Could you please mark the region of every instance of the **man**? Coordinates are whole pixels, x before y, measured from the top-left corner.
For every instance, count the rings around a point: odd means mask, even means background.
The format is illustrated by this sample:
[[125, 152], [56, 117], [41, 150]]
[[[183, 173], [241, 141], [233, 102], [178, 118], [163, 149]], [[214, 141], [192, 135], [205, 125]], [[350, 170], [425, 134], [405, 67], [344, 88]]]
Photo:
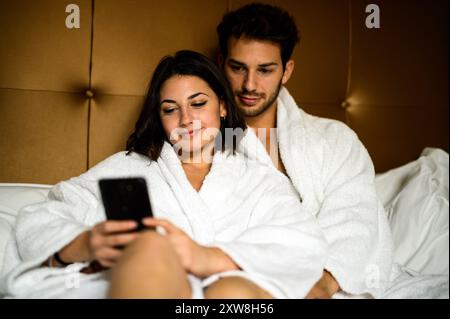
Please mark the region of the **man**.
[[373, 165], [367, 151], [352, 130], [343, 123], [310, 115], [299, 108], [284, 86], [288, 81], [294, 69], [294, 62], [291, 58], [292, 52], [299, 39], [297, 28], [293, 18], [281, 8], [263, 4], [250, 4], [225, 15], [217, 28], [221, 53], [218, 60], [231, 84], [238, 107], [244, 115], [249, 126], [253, 128], [260, 141], [253, 139], [256, 144], [265, 145], [265, 159], [290, 178], [299, 195], [302, 205], [314, 212], [329, 244], [329, 255], [322, 277], [310, 291], [306, 298], [329, 298], [339, 291], [344, 294], [379, 296], [386, 287], [392, 265], [392, 243], [386, 214], [376, 196]]

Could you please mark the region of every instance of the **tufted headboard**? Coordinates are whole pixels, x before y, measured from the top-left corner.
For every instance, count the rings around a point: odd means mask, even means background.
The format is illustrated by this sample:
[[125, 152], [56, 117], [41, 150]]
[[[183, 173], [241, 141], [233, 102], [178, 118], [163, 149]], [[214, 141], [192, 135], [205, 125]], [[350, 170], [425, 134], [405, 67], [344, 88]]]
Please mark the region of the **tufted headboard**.
[[[194, 49], [214, 58], [217, 52], [216, 26], [225, 12], [249, 2], [238, 0], [166, 0], [162, 1], [142, 0], [1, 0], [0, 20], [0, 182], [54, 183], [78, 175], [113, 153], [122, 150], [138, 116], [152, 71], [162, 56], [180, 49]], [[449, 111], [448, 80], [448, 0], [367, 1], [359, 0], [274, 0], [266, 2], [282, 6], [295, 16], [302, 38], [293, 55], [297, 66], [287, 87], [302, 107], [310, 113], [343, 121], [355, 130], [373, 158], [378, 173], [416, 159], [425, 146], [439, 147], [448, 151]], [[366, 28], [366, 6], [371, 3], [379, 5], [380, 28]], [[66, 28], [66, 5], [77, 4], [80, 15], [80, 28]]]

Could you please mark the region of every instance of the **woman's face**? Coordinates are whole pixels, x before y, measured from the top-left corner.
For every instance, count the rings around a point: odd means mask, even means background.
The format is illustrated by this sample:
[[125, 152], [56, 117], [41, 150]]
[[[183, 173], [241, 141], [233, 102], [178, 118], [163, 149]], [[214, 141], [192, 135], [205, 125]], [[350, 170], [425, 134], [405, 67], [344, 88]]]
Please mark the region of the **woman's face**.
[[214, 145], [214, 141], [220, 128], [220, 117], [226, 116], [226, 109], [224, 104], [206, 82], [199, 77], [193, 76], [175, 75], [165, 81], [160, 90], [160, 116], [163, 128], [167, 137], [173, 145], [180, 147], [182, 151], [190, 153], [202, 150], [207, 146]]

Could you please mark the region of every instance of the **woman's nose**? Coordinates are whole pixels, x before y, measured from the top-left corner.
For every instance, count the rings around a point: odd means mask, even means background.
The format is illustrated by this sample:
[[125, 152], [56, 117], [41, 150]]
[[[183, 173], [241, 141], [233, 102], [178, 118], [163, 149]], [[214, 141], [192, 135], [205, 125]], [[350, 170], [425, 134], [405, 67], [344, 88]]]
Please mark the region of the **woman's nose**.
[[190, 112], [187, 108], [181, 108], [180, 126], [183, 127], [183, 126], [187, 126], [192, 123], [192, 116]]

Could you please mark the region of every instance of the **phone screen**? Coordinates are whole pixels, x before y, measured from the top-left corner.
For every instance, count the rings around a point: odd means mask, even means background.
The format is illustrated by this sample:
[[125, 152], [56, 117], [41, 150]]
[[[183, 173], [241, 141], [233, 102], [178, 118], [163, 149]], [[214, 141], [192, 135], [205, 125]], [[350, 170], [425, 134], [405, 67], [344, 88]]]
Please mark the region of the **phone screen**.
[[141, 223], [143, 218], [153, 216], [146, 182], [144, 178], [138, 177], [132, 178], [119, 178], [103, 179], [99, 180], [99, 184], [102, 200], [104, 206], [107, 219], [112, 220], [133, 220], [137, 222], [138, 226], [137, 230], [141, 230], [146, 227]]

